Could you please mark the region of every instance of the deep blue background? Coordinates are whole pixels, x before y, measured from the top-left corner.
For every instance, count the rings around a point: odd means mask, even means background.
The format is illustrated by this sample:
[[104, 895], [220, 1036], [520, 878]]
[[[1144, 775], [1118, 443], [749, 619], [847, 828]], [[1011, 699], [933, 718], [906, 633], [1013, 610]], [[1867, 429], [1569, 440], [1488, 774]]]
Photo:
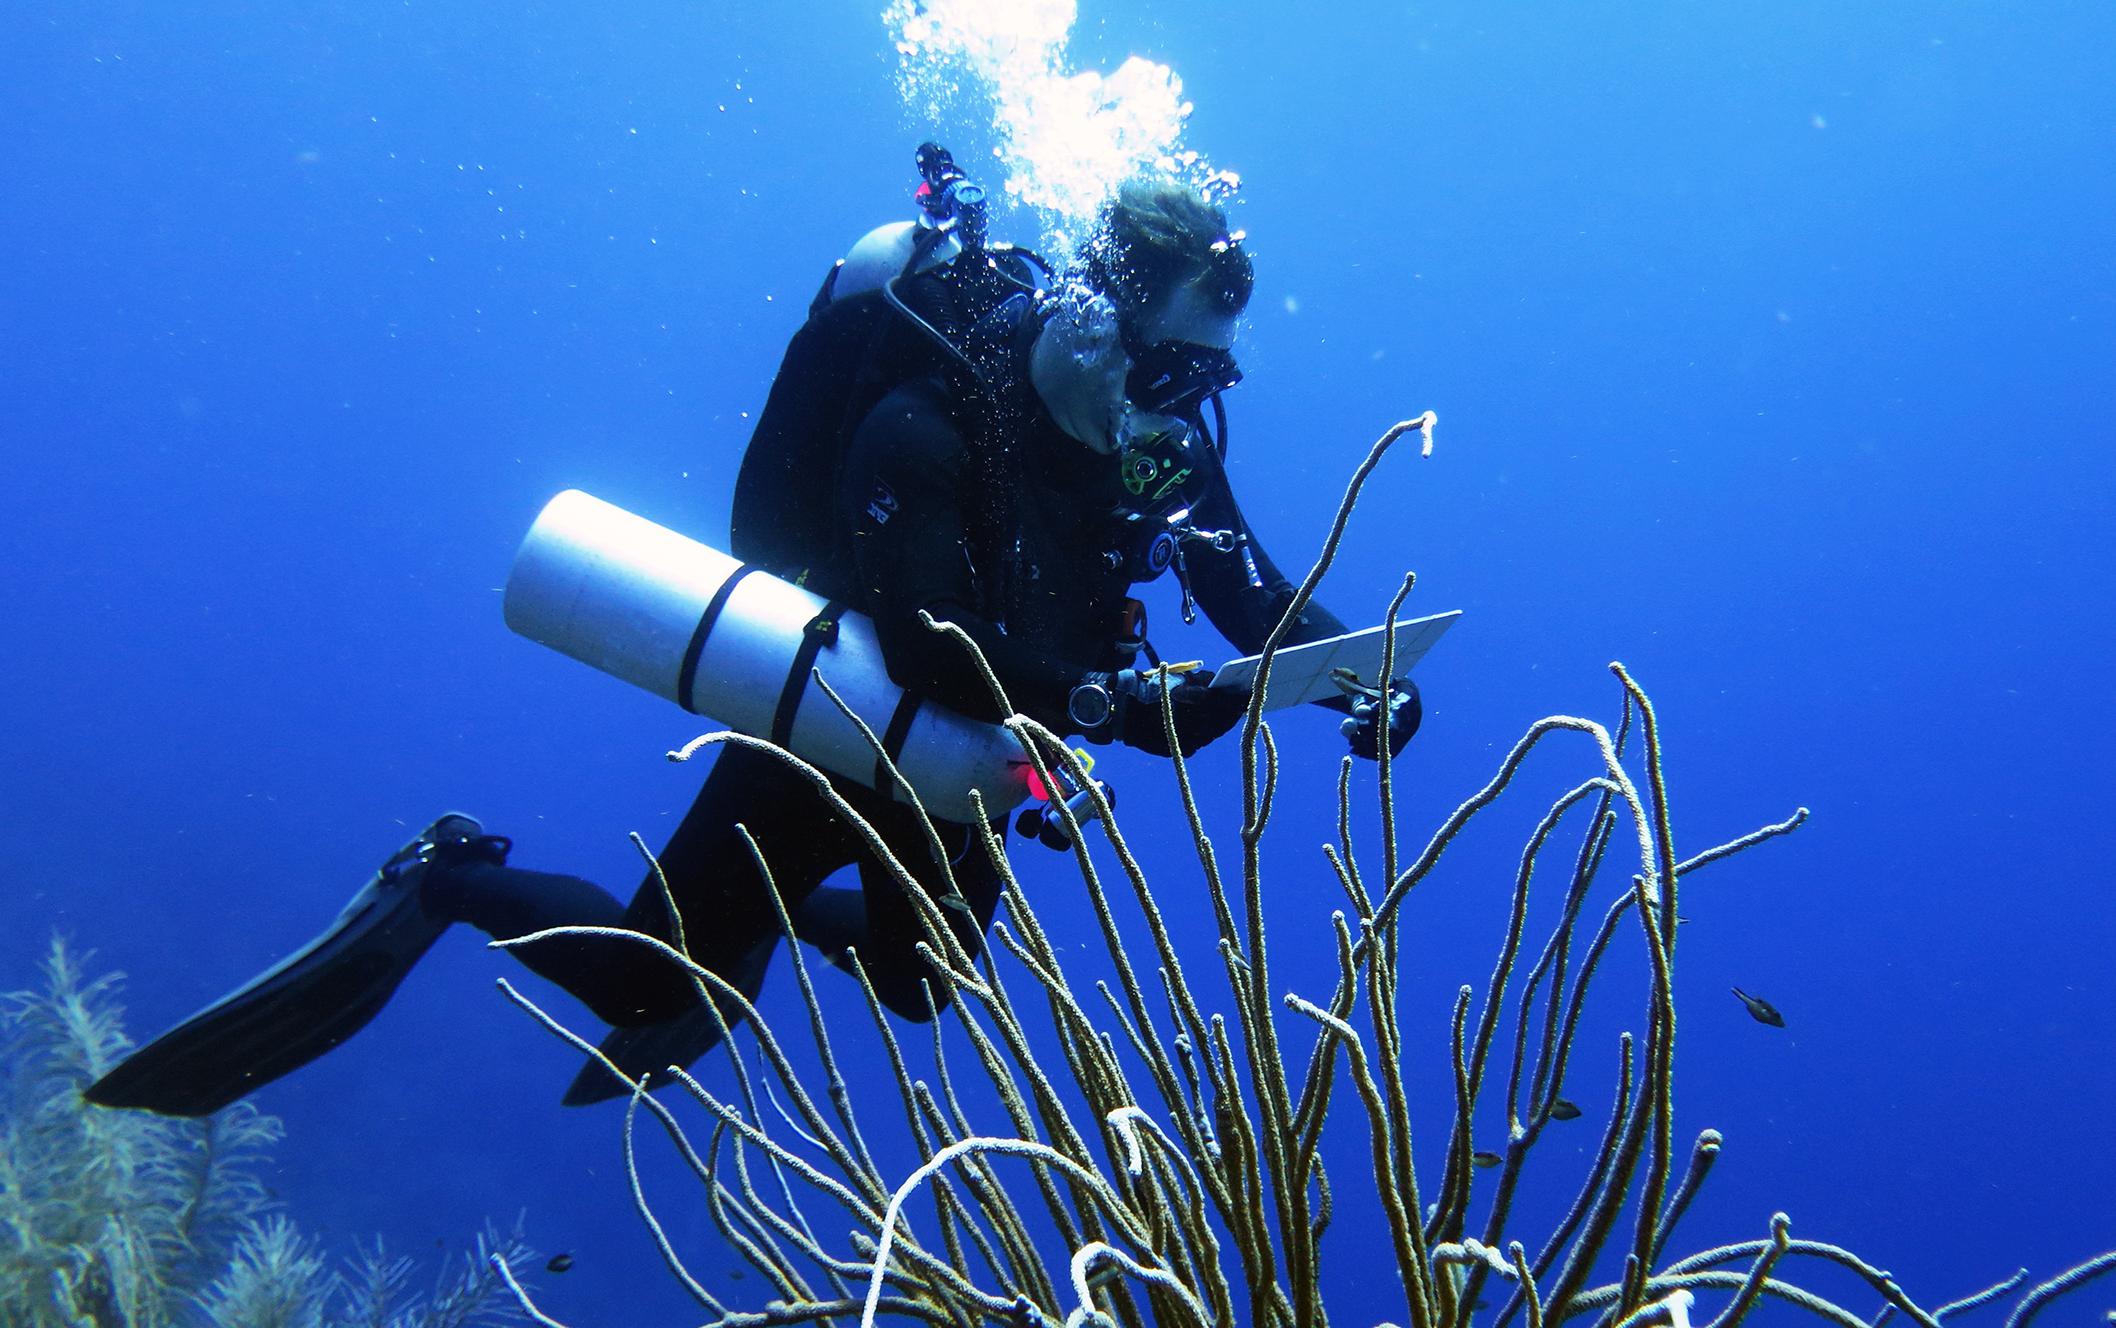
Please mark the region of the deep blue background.
[[[2116, 324], [2114, 12], [2105, 5], [1462, 6], [1357, 4], [1302, 15], [1249, 1], [1090, 9], [1074, 57], [1104, 69], [1134, 50], [1175, 64], [1197, 106], [1189, 142], [1247, 177], [1240, 211], [1261, 275], [1236, 402], [1236, 485], [1283, 563], [1313, 551], [1355, 458], [1389, 421], [1438, 409], [1439, 452], [1384, 468], [1324, 595], [1348, 619], [1374, 619], [1406, 567], [1422, 575], [1415, 604], [1470, 613], [1423, 669], [1428, 727], [1399, 766], [1413, 841], [1484, 780], [1528, 721], [1558, 710], [1615, 718], [1608, 660], [1624, 659], [1660, 703], [1682, 843], [1692, 851], [1810, 804], [1808, 829], [1695, 879], [1683, 903], [1681, 1129], [1721, 1128], [1729, 1150], [1682, 1246], [1755, 1235], [1783, 1207], [1803, 1234], [1857, 1245], [1930, 1303], [2116, 1244], [2108, 749]], [[135, 1032], [167, 1025], [309, 935], [410, 826], [460, 804], [519, 840], [517, 861], [632, 884], [628, 829], [664, 836], [698, 778], [658, 754], [694, 732], [686, 717], [507, 634], [497, 604], [512, 547], [542, 500], [568, 484], [716, 538], [748, 423], [819, 273], [861, 230], [904, 213], [909, 147], [931, 133], [981, 152], [975, 115], [933, 127], [907, 117], [875, 2], [516, 8], [208, 3], [13, 5], [0, 20], [0, 549], [0, 771], [0, 986], [22, 987], [55, 926], [127, 972]], [[526, 1208], [530, 1238], [579, 1262], [547, 1285], [547, 1309], [576, 1324], [691, 1320], [624, 1201], [613, 1110], [564, 1114], [554, 1101], [575, 1060], [493, 995], [510, 963], [452, 936], [367, 1035], [259, 1098], [290, 1126], [275, 1187], [306, 1226], [420, 1251]], [[1451, 858], [1411, 910], [1408, 990], [1428, 1155], [1448, 1112], [1440, 1034], [1454, 986], [1488, 973], [1518, 837], [1542, 799], [1593, 771], [1579, 748], [1532, 766], [1533, 794]], [[1320, 716], [1293, 716], [1272, 890], [1282, 988], [1324, 991], [1331, 884], [1309, 847], [1329, 835], [1337, 739]], [[1115, 766], [1165, 896], [1197, 907], [1166, 772], [1141, 758]], [[1346, 1178], [1335, 1274], [1344, 1323], [1402, 1315]], [[1582, 1149], [1606, 1100], [1615, 1028], [1639, 1026], [1632, 963], [1614, 971], [1579, 1061]], [[1032, 847], [1014, 855], [1069, 942], [1088, 939], [1069, 868]], [[677, 1180], [660, 1185], [700, 1273], [754, 1306]], [[1725, 992], [1732, 983], [1769, 997], [1790, 1026], [1761, 1028]], [[1201, 763], [1226, 827], [1231, 753]], [[769, 1008], [794, 1014], [783, 968]]]

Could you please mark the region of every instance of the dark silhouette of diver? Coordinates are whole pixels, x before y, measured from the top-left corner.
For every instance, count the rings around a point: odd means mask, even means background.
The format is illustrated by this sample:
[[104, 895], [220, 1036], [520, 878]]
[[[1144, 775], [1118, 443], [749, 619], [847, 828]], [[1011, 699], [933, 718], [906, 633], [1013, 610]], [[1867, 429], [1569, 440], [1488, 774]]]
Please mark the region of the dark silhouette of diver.
[[[1131, 182], [1107, 205], [1096, 237], [1063, 281], [1047, 282], [1031, 254], [982, 241], [982, 218], [945, 153], [928, 145], [920, 203], [941, 222], [912, 235], [905, 266], [876, 290], [855, 290], [860, 261], [835, 267], [785, 358], [737, 485], [733, 552], [872, 617], [895, 683], [974, 719], [1003, 719], [961, 646], [923, 627], [920, 612], [960, 625], [982, 650], [1015, 707], [1061, 733], [1168, 755], [1158, 689], [1167, 685], [1178, 743], [1187, 754], [1227, 732], [1247, 704], [1240, 690], [1134, 668], [1144, 644], [1143, 613], [1130, 588], [1175, 565], [1188, 617], [1193, 600], [1237, 650], [1255, 652], [1289, 605], [1294, 590], [1248, 530], [1222, 468], [1227, 426], [1219, 395], [1241, 378], [1229, 348], [1254, 284], [1250, 259], [1220, 206], [1173, 182]], [[208, 1114], [324, 1053], [371, 1020], [424, 951], [458, 921], [502, 940], [568, 924], [620, 927], [673, 938], [662, 885], [650, 874], [627, 906], [593, 882], [509, 865], [510, 842], [456, 813], [441, 817], [391, 857], [324, 934], [272, 970], [148, 1044], [88, 1089], [92, 1102], [183, 1115]], [[913, 901], [807, 782], [766, 753], [727, 747], [659, 859], [692, 958], [753, 998], [782, 931], [739, 826], [756, 840], [799, 936], [832, 959], [854, 950], [884, 1004], [901, 1017], [922, 1021], [951, 996], [913, 949], [925, 935]], [[690, 975], [630, 940], [562, 936], [512, 948], [515, 958], [572, 993], [615, 1029], [604, 1049], [633, 1075], [695, 1060], [719, 1035]], [[936, 825], [960, 895], [941, 913], [975, 954], [999, 901], [998, 875], [967, 824]], [[912, 808], [836, 776], [832, 783], [934, 897], [946, 880]], [[1376, 759], [1380, 704], [1350, 697], [1342, 726], [1357, 753]], [[1421, 718], [1416, 691], [1403, 679], [1389, 689], [1391, 748], [1400, 749]], [[628, 1087], [591, 1061], [564, 1099], [575, 1105], [617, 1095]], [[1344, 624], [1311, 602], [1287, 644], [1342, 634]], [[846, 865], [858, 868], [859, 889], [825, 886]]]

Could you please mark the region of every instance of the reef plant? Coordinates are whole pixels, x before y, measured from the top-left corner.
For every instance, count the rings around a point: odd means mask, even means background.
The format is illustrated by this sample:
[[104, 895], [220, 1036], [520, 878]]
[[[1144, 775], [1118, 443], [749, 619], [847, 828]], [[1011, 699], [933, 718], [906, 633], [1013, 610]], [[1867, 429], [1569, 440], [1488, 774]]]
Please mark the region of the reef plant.
[[[1798, 1238], [1782, 1212], [1753, 1237], [1678, 1256], [1672, 1240], [1723, 1146], [1713, 1129], [1677, 1148], [1674, 1091], [1678, 895], [1700, 871], [1800, 827], [1808, 811], [1685, 855], [1676, 845], [1656, 710], [1628, 671], [1613, 665], [1622, 711], [1616, 727], [1565, 715], [1539, 720], [1414, 854], [1398, 844], [1391, 767], [1378, 765], [1379, 863], [1355, 853], [1352, 761], [1338, 770], [1338, 836], [1322, 855], [1345, 900], [1327, 919], [1337, 959], [1318, 996], [1280, 988], [1264, 925], [1268, 881], [1261, 848], [1283, 772], [1258, 700], [1242, 729], [1240, 831], [1232, 872], [1206, 828], [1185, 763], [1175, 767], [1217, 938], [1219, 1009], [1187, 969], [1162, 905], [1099, 791], [1089, 818], [1061, 812], [1114, 978], [1082, 992], [988, 831], [983, 846], [1003, 875], [1006, 911], [984, 953], [970, 954], [905, 868], [814, 768], [772, 745], [735, 733], [708, 734], [672, 758], [722, 743], [771, 752], [804, 776], [833, 814], [856, 826], [925, 913], [925, 956], [1004, 1123], [980, 1129], [935, 1017], [929, 1067], [919, 1075], [869, 985], [866, 999], [919, 1163], [905, 1175], [884, 1175], [871, 1148], [873, 1093], [854, 1099], [790, 925], [785, 928], [815, 1050], [812, 1090], [787, 1043], [738, 992], [687, 957], [673, 898], [674, 944], [622, 930], [564, 928], [497, 945], [586, 932], [623, 937], [689, 970], [707, 1007], [737, 1010], [752, 1030], [763, 1069], [752, 1072], [730, 1038], [731, 1100], [675, 1066], [665, 1073], [705, 1110], [706, 1139], [635, 1081], [623, 1144], [638, 1209], [670, 1270], [719, 1328], [754, 1328], [886, 1315], [963, 1328], [988, 1320], [1024, 1325], [1324, 1326], [1334, 1277], [1372, 1278], [1373, 1268], [1333, 1271], [1327, 1259], [1334, 1193], [1321, 1142], [1332, 1122], [1364, 1130], [1367, 1184], [1384, 1216], [1405, 1325], [1554, 1325], [1585, 1316], [1620, 1328], [1697, 1323], [1701, 1298], [1718, 1302], [1709, 1328], [1733, 1328], [1767, 1299], [1849, 1328], [1900, 1316], [1924, 1328], [2020, 1291], [2026, 1271], [1979, 1294], [1929, 1309], [1882, 1270], [1839, 1245]], [[1451, 1009], [1438, 1171], [1415, 1164], [1401, 988], [1404, 919], [1419, 889], [1467, 828], [1512, 789], [1530, 754], [1550, 745], [1579, 752], [1577, 781], [1536, 821], [1514, 872], [1502, 943], [1483, 991], [1463, 985]], [[1616, 1062], [1615, 1092], [1585, 1176], [1566, 1212], [1525, 1214], [1514, 1203], [1525, 1164], [1552, 1122], [1580, 1114], [1566, 1094], [1590, 982], [1627, 967], [1644, 975], [1637, 1026], [1601, 1052]], [[776, 1292], [756, 1309], [731, 1307], [694, 1275], [645, 1196], [633, 1135], [640, 1110], [666, 1130], [721, 1236]], [[1330, 565], [1362, 486], [1393, 442], [1433, 428], [1430, 414], [1389, 429], [1352, 479], [1325, 547], [1267, 646], [1258, 697], [1282, 636]], [[1014, 711], [988, 669], [985, 678], [1046, 787], [1059, 766], [1090, 790], [1088, 772], [1055, 734]], [[2019, 1294], [2007, 1328], [2023, 1328], [2049, 1300], [2116, 1266], [2111, 1252]], [[1527, 945], [1530, 886], [1552, 875], [1563, 902], [1539, 948]], [[1490, 1094], [1503, 1099], [1503, 1149], [1472, 1149], [1472, 1125]], [[1814, 1292], [1799, 1268], [1844, 1279], [1875, 1308], [1858, 1310]], [[1104, 826], [1122, 879], [1114, 886], [1087, 847], [1087, 820]], [[503, 981], [507, 994], [579, 1051], [596, 1051]], [[1047, 1011], [1050, 1030], [1039, 1041], [1017, 982]], [[1610, 962], [1619, 947], [1636, 947], [1644, 963]], [[1387, 614], [1393, 624], [1413, 583], [1407, 577]], [[1472, 1203], [1472, 1175], [1497, 1173]]]
[[427, 1291], [414, 1290], [415, 1263], [389, 1255], [379, 1241], [337, 1264], [273, 1205], [261, 1178], [284, 1131], [279, 1121], [244, 1102], [197, 1121], [91, 1106], [80, 1091], [119, 1061], [131, 1044], [123, 1029], [116, 973], [88, 977], [84, 956], [56, 937], [43, 964], [41, 988], [0, 997], [0, 1323], [10, 1328], [459, 1328], [521, 1320], [521, 1311], [502, 1285], [533, 1256], [518, 1234], [486, 1229], [465, 1256], [438, 1271]]

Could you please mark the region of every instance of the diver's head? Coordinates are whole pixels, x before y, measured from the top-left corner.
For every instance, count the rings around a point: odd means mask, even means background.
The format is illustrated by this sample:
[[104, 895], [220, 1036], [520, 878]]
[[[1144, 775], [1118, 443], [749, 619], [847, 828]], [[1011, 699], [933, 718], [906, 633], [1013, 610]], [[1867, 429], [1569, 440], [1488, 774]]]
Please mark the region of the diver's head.
[[1133, 363], [1127, 377], [1127, 395], [1137, 408], [1164, 414], [1191, 414], [1207, 398], [1234, 385], [1242, 377], [1231, 353], [1239, 318], [1254, 291], [1253, 267], [1238, 233], [1232, 232], [1224, 210], [1188, 186], [1169, 179], [1127, 181], [1104, 208], [1096, 233], [1081, 260], [1081, 276], [1088, 285], [1109, 295], [1119, 312], [1126, 351]]
[[1230, 339], [1233, 320], [1244, 311], [1254, 289], [1253, 267], [1224, 211], [1189, 186], [1170, 179], [1136, 178], [1126, 181], [1104, 207], [1078, 264], [1083, 281], [1110, 296], [1127, 323], [1149, 323], [1156, 307], [1182, 291], [1184, 317], [1220, 321]]
[[1131, 180], [1105, 206], [1095, 233], [1076, 267], [1070, 289], [1060, 294], [1031, 355], [1031, 381], [1063, 431], [1098, 451], [1113, 452], [1124, 433], [1137, 428], [1133, 416], [1180, 417], [1194, 415], [1206, 399], [1236, 384], [1242, 376], [1231, 354], [1238, 319], [1253, 291], [1253, 268], [1221, 208], [1173, 180]]

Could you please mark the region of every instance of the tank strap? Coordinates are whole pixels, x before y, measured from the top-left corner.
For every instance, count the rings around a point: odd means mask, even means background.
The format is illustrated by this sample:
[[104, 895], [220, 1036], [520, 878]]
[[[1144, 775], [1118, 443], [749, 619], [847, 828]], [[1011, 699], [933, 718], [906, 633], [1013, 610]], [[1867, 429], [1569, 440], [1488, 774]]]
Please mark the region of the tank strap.
[[894, 783], [887, 768], [888, 764], [899, 761], [912, 724], [923, 700], [914, 692], [906, 691], [901, 694], [881, 737], [881, 744], [888, 761], [876, 760], [873, 786], [886, 794], [893, 794]]
[[801, 642], [782, 688], [771, 726], [770, 741], [783, 748], [788, 745], [797, 712], [815, 661], [822, 648], [836, 643], [840, 617], [847, 607], [846, 601], [832, 600], [805, 625]]
[[727, 577], [709, 600], [689, 640], [682, 660], [677, 687], [677, 699], [686, 710], [697, 714], [692, 704], [696, 673], [704, 644], [738, 583], [758, 568], [754, 565], [745, 563]]

